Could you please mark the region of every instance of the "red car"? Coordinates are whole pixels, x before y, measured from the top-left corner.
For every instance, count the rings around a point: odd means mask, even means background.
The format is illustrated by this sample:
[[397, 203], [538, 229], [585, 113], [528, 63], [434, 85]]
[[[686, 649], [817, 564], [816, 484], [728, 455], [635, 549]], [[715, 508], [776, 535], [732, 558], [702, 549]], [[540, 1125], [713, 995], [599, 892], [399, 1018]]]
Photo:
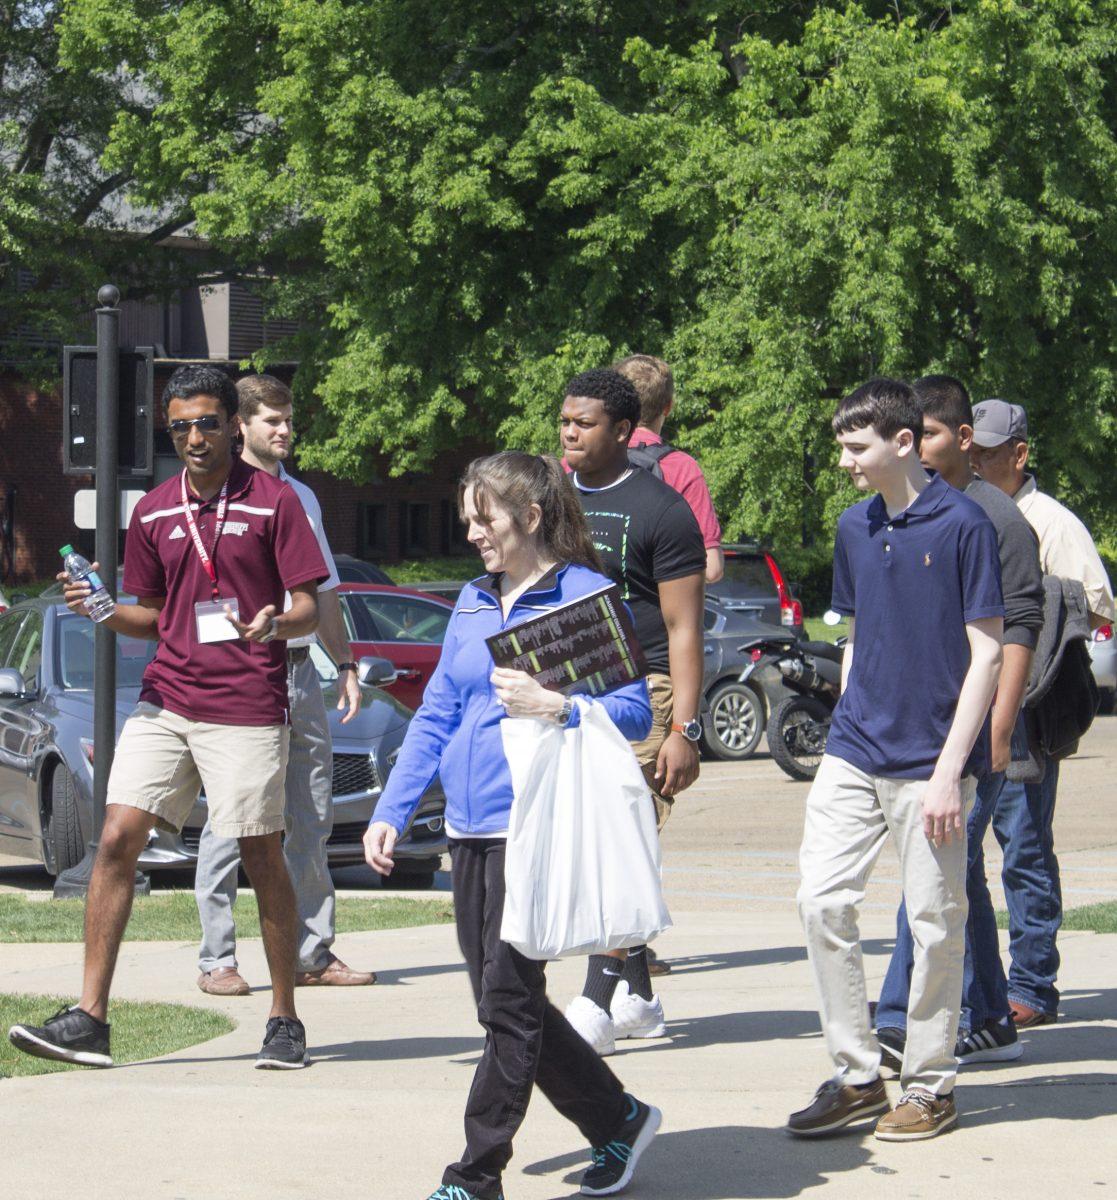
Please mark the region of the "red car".
[[396, 680], [383, 689], [412, 710], [418, 707], [427, 684], [439, 660], [443, 641], [453, 605], [444, 599], [415, 590], [378, 584], [342, 582], [337, 589], [354, 659], [369, 655], [388, 658], [400, 673]]

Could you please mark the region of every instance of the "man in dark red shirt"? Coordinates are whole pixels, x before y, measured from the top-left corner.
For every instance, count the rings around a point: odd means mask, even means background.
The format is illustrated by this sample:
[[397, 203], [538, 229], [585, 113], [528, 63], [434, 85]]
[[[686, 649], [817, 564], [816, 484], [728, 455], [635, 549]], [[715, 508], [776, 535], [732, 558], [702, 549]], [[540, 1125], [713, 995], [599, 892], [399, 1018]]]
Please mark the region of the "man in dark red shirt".
[[[136, 863], [154, 825], [178, 832], [204, 786], [213, 830], [240, 843], [241, 859], [255, 889], [272, 985], [272, 1006], [256, 1067], [299, 1068], [307, 1062], [305, 1032], [294, 1007], [295, 904], [281, 846], [289, 723], [285, 640], [312, 632], [317, 624], [316, 587], [329, 574], [298, 498], [287, 484], [245, 464], [231, 452], [238, 398], [232, 380], [217, 367], [182, 367], [172, 375], [163, 396], [170, 431], [184, 471], [150, 491], [133, 513], [125, 553], [124, 590], [138, 597], [135, 605], [119, 605], [107, 621], [118, 634], [160, 641], [145, 674], [139, 704], [125, 725], [109, 779], [105, 821], [86, 904], [84, 981], [79, 1005], [61, 1011], [41, 1027], [13, 1025], [9, 1038], [21, 1050], [42, 1057], [98, 1066], [112, 1065], [106, 1010], [114, 965], [131, 907]], [[66, 602], [82, 616], [89, 585], [66, 582]], [[291, 592], [291, 608], [282, 613], [285, 591]]]

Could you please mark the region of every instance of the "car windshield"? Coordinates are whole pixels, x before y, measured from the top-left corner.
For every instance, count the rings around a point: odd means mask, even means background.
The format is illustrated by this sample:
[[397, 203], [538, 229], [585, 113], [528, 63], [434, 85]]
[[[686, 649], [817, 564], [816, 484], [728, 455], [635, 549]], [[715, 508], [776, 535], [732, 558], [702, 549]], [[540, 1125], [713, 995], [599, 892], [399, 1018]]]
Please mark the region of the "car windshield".
[[378, 593], [354, 593], [346, 595], [346, 603], [363, 608], [372, 629], [376, 631], [376, 640], [383, 642], [404, 642], [442, 645], [452, 609], [448, 607], [412, 597]]
[[[91, 689], [94, 684], [94, 643], [95, 625], [87, 619], [74, 615], [65, 615], [59, 623], [60, 657], [60, 680], [66, 689]], [[140, 686], [144, 669], [154, 656], [158, 642], [117, 635], [117, 687], [128, 688]]]

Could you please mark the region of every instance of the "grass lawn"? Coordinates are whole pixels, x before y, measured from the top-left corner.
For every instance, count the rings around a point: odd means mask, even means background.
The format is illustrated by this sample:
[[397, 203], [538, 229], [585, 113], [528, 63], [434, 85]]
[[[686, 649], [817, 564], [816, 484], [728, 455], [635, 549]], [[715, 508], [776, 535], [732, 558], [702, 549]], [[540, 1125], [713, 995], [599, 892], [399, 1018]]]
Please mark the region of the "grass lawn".
[[820, 617], [815, 618], [809, 617], [804, 619], [804, 625], [806, 633], [806, 637], [810, 640], [818, 641], [835, 642], [838, 637], [848, 634], [848, 621], [844, 621], [838, 626], [827, 626]]
[[[84, 900], [29, 900], [14, 894], [0, 896], [0, 942], [17, 943], [82, 941]], [[337, 901], [337, 931], [341, 933], [447, 923], [453, 920], [453, 906], [447, 901], [398, 898], [374, 899], [340, 896]], [[194, 894], [185, 891], [137, 898], [125, 936], [125, 940], [152, 941], [196, 941], [201, 934]], [[252, 896], [241, 896], [235, 908], [238, 937], [260, 937], [257, 909]]]
[[[1061, 929], [1071, 931], [1089, 931], [1099, 933], [1117, 933], [1117, 901], [1109, 901], [1074, 908], [1064, 911]], [[1008, 929], [1008, 914], [1004, 910], [996, 913], [998, 928]]]
[[[133, 1062], [163, 1055], [222, 1035], [235, 1028], [235, 1023], [222, 1013], [176, 1004], [114, 1000], [112, 1007], [112, 1053], [115, 1063]], [[0, 1029], [4, 1033], [0, 1048], [0, 1078], [75, 1070], [89, 1069], [29, 1056], [15, 1049], [5, 1036], [10, 1025], [16, 1022], [41, 1024], [65, 1004], [74, 1004], [75, 998], [0, 993]]]

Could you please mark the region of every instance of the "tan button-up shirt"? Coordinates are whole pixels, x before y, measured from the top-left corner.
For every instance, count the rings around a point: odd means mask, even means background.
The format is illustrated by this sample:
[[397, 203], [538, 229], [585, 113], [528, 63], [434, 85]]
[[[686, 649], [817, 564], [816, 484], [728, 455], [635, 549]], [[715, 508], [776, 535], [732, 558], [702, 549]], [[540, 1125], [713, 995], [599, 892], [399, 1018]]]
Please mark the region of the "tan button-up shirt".
[[1112, 623], [1116, 616], [1113, 591], [1104, 566], [1088, 530], [1078, 517], [1054, 498], [1038, 490], [1034, 476], [1028, 475], [1024, 484], [1013, 497], [1037, 535], [1042, 571], [1046, 574], [1079, 581], [1083, 584], [1088, 610], [1104, 623]]

